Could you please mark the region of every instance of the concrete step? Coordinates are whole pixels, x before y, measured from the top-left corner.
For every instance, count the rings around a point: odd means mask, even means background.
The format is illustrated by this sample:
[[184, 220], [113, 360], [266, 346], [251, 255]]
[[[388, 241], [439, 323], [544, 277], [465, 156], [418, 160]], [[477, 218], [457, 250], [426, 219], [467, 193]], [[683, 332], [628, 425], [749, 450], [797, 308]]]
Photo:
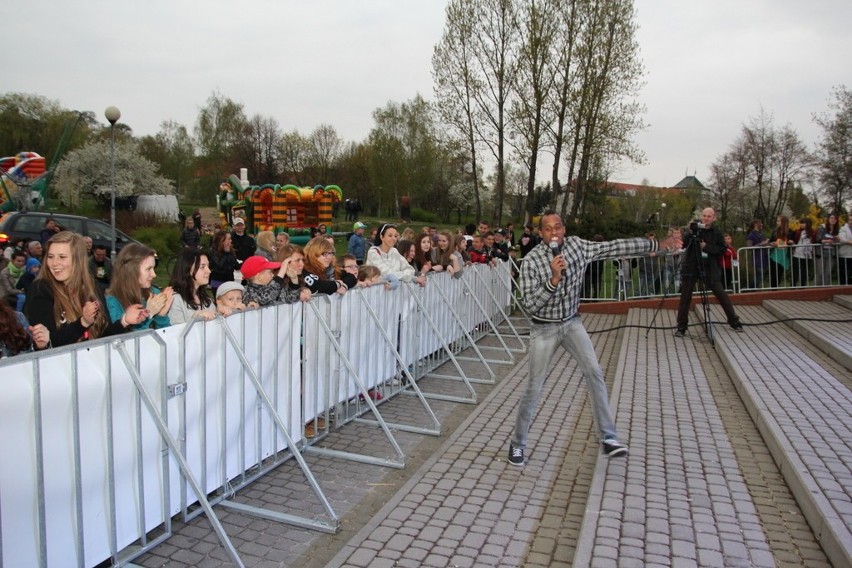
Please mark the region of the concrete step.
[[839, 304], [847, 308], [852, 309], [852, 295], [835, 295], [834, 298], [834, 302]]
[[[826, 555], [835, 566], [852, 566], [852, 434], [852, 383], [848, 370], [780, 323], [763, 326], [748, 326], [745, 333], [734, 333], [724, 326], [717, 326], [716, 350], [730, 373], [743, 400]], [[738, 310], [744, 323], [771, 322], [777, 318], [765, 308], [740, 306]], [[725, 321], [721, 309], [714, 305], [711, 316], [717, 321]], [[824, 306], [810, 306], [811, 314]]]
[[784, 300], [766, 300], [763, 305], [773, 315], [782, 320], [797, 333], [848, 370], [852, 372], [852, 310], [833, 302], [793, 301]]
[[[624, 332], [613, 398], [617, 401], [617, 424], [631, 448], [628, 459], [598, 459], [574, 560], [574, 566], [630, 566], [669, 565], [674, 561], [696, 566], [776, 566], [776, 561], [714, 399], [710, 385], [718, 359], [704, 360], [707, 350], [700, 342], [701, 328], [692, 327], [693, 340], [674, 337], [670, 329], [648, 330], [637, 327]], [[632, 309], [628, 316], [628, 325], [649, 326], [654, 310]], [[656, 327], [675, 327], [674, 312], [665, 309], [657, 314]]]

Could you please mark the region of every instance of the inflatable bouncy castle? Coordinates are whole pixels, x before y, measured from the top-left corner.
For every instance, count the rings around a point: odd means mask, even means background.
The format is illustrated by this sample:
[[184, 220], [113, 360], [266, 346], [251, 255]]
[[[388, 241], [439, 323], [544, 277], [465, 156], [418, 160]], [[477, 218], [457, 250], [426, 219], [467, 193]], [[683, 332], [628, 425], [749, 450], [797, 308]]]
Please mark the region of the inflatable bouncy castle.
[[224, 223], [231, 225], [235, 215], [243, 217], [246, 223], [247, 231], [252, 234], [267, 230], [275, 232], [287, 231], [298, 243], [301, 236], [309, 236], [311, 228], [323, 224], [330, 224], [333, 220], [333, 204], [343, 202], [342, 190], [336, 185], [305, 187], [273, 184], [257, 185], [243, 187], [238, 177], [232, 176], [221, 185], [219, 196], [220, 217]]

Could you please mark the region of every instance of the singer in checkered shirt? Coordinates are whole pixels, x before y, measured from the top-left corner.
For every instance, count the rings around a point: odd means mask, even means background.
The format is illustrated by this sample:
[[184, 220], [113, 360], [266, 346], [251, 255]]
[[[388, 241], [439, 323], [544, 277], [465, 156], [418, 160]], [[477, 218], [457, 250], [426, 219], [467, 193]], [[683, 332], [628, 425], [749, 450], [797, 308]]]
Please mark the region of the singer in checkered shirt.
[[[565, 228], [560, 217], [551, 211], [543, 215], [540, 222], [542, 242], [526, 255], [521, 265], [520, 284], [524, 305], [533, 322], [530, 334], [529, 363], [528, 378], [518, 407], [515, 428], [510, 442], [509, 463], [520, 467], [525, 463], [524, 452], [531, 420], [544, 382], [550, 370], [550, 362], [559, 344], [577, 361], [587, 385], [604, 453], [611, 457], [627, 455], [627, 447], [618, 442], [616, 429], [609, 405], [603, 374], [592, 343], [579, 317], [578, 309], [586, 265], [596, 260], [639, 255], [656, 251], [660, 245], [655, 239], [641, 238], [622, 239], [605, 242], [587, 241], [574, 236], [565, 237]], [[665, 248], [672, 249], [681, 248], [681, 243], [676, 236], [662, 243]]]

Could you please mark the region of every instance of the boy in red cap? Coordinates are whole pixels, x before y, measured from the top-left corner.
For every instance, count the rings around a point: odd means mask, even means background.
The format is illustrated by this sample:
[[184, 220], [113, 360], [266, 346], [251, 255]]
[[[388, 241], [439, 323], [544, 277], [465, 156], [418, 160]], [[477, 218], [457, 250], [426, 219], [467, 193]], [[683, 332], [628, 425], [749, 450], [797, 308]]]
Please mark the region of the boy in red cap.
[[[289, 258], [282, 263], [268, 261], [265, 257], [255, 255], [247, 258], [240, 269], [244, 279], [245, 290], [243, 294], [243, 303], [249, 307], [259, 307], [269, 305], [276, 302], [282, 289], [293, 284], [284, 279], [289, 265]], [[277, 270], [277, 273], [272, 272]]]

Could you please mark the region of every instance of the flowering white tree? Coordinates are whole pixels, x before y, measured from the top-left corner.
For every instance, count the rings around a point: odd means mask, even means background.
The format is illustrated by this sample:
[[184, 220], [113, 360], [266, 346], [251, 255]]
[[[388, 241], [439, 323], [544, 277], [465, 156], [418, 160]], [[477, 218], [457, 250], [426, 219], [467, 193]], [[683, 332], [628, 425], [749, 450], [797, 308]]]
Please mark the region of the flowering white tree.
[[[106, 142], [96, 142], [88, 144], [82, 148], [70, 153], [58, 166], [55, 173], [56, 193], [63, 204], [70, 207], [76, 207], [85, 198], [107, 197], [111, 194], [110, 173], [110, 144]], [[116, 197], [127, 197], [133, 195], [171, 195], [175, 193], [172, 182], [159, 174], [157, 165], [141, 155], [137, 143], [130, 141], [123, 141], [115, 145], [115, 156], [114, 179]]]

